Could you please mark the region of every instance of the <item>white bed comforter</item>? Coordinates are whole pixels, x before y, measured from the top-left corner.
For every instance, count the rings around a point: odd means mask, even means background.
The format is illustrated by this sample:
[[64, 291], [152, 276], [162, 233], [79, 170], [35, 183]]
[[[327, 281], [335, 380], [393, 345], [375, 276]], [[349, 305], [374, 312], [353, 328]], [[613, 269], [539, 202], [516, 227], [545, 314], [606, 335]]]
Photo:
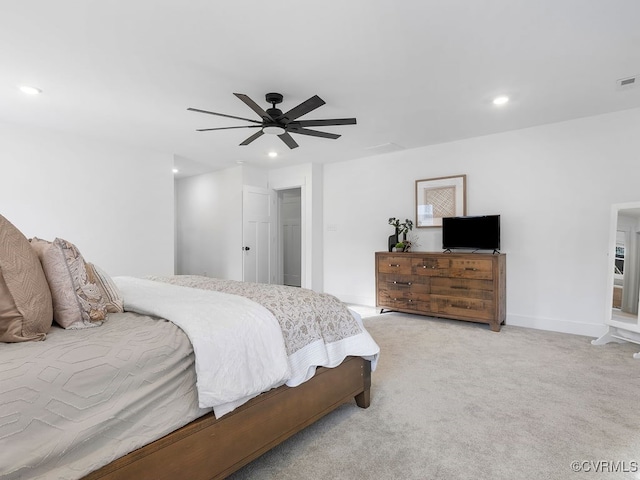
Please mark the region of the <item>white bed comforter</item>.
[[114, 279], [123, 294], [126, 310], [167, 319], [179, 326], [188, 336], [194, 348], [199, 401], [200, 407], [212, 407], [218, 418], [263, 392], [283, 384], [294, 387], [313, 377], [317, 366], [336, 367], [348, 356], [361, 356], [370, 361], [374, 371], [379, 354], [379, 347], [365, 329], [358, 315], [350, 311], [335, 297], [303, 289], [274, 285], [256, 284], [194, 276], [171, 276], [146, 279], [119, 276]]
[[126, 310], [167, 319], [181, 328], [189, 338], [194, 348], [199, 404], [201, 408], [212, 407], [218, 418], [263, 392], [283, 384], [291, 376], [281, 330], [277, 320], [266, 308], [244, 297], [218, 292], [195, 289], [130, 277], [117, 277], [113, 279], [123, 295]]

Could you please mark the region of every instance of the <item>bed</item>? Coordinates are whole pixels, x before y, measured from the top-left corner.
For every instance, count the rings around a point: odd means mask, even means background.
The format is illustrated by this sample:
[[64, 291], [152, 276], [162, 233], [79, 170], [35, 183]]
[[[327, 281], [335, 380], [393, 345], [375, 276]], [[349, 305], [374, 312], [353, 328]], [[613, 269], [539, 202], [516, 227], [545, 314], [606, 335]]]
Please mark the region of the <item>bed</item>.
[[[14, 259], [31, 257], [21, 239], [6, 237], [12, 226], [0, 215], [0, 339], [0, 461], [0, 476], [4, 479], [126, 479], [223, 478], [344, 403], [355, 401], [362, 409], [370, 405], [371, 374], [380, 351], [355, 312], [351, 312], [334, 297], [292, 287], [251, 284], [192, 276], [175, 276], [142, 278], [122, 277], [111, 279], [98, 269], [103, 278], [84, 272], [85, 287], [76, 286], [75, 302], [85, 314], [71, 323], [62, 320], [39, 326], [26, 312], [25, 302], [32, 302], [41, 310], [39, 319], [48, 317], [47, 298], [35, 293], [35, 280], [26, 281], [23, 267], [17, 276]], [[42, 245], [47, 252], [64, 252], [65, 243], [50, 242]], [[74, 246], [67, 254], [93, 272]], [[52, 279], [44, 275], [51, 287], [54, 316], [59, 303]], [[8, 315], [4, 299], [14, 298], [14, 316]], [[106, 303], [116, 304], [120, 294], [123, 308], [107, 311]], [[24, 314], [19, 329], [15, 324], [16, 312]], [[45, 267], [40, 251], [35, 258]], [[78, 274], [77, 265], [66, 270]]]

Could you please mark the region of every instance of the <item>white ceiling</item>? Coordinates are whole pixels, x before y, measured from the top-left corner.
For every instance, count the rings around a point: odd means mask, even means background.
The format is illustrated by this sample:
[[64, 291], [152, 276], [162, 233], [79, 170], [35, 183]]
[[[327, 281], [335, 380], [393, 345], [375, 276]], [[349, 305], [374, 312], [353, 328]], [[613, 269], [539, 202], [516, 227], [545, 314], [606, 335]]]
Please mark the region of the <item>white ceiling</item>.
[[[0, 4], [0, 121], [62, 130], [174, 154], [184, 174], [233, 166], [237, 162], [268, 167], [352, 159], [400, 148], [412, 148], [632, 108], [640, 106], [640, 87], [617, 89], [615, 80], [640, 74], [640, 0], [325, 0], [317, 2], [286, 0], [217, 1], [213, 0], [19, 0]], [[357, 126], [315, 128], [344, 135], [336, 140], [293, 135], [301, 147], [290, 151], [277, 137], [265, 135], [248, 146], [237, 145], [256, 130], [244, 129], [197, 133], [195, 129], [240, 125], [249, 123], [186, 111], [188, 106], [257, 120], [258, 116], [232, 94], [245, 93], [266, 109], [265, 93], [280, 92], [286, 97], [280, 107], [284, 112], [317, 93], [327, 104], [300, 119], [357, 117]], [[23, 83], [43, 89], [41, 96], [27, 97], [16, 88]], [[490, 101], [498, 94], [510, 95], [512, 102], [498, 109]], [[280, 154], [275, 160], [265, 156], [272, 148]]]

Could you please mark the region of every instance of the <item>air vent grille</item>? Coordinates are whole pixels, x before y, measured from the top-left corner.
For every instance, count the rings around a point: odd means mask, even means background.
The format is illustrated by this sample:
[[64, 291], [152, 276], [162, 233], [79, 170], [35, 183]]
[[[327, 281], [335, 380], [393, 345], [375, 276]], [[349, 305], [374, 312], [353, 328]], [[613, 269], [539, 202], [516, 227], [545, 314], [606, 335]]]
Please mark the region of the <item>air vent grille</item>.
[[382, 144], [365, 148], [369, 156], [370, 155], [375, 155], [389, 153], [398, 151], [406, 149], [404, 147], [392, 142]]
[[616, 80], [617, 89], [620, 90], [625, 90], [630, 88], [635, 87], [638, 82], [638, 75], [634, 75], [634, 76], [624, 78]]

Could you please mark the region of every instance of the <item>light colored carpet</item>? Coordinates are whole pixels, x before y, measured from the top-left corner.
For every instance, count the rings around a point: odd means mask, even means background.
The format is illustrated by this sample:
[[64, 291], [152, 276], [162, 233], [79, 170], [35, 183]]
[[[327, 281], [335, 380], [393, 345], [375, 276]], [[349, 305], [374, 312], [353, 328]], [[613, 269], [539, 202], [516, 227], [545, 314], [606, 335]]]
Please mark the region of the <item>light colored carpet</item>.
[[[484, 325], [401, 314], [386, 314], [364, 319], [365, 325], [382, 349], [378, 368], [373, 374], [371, 408], [359, 409], [354, 403], [343, 406], [234, 474], [232, 479], [520, 479], [640, 479], [640, 361], [632, 358], [639, 346], [631, 344], [590, 345], [591, 338], [506, 326], [497, 334]], [[571, 462], [578, 462], [582, 472], [574, 473]]]

